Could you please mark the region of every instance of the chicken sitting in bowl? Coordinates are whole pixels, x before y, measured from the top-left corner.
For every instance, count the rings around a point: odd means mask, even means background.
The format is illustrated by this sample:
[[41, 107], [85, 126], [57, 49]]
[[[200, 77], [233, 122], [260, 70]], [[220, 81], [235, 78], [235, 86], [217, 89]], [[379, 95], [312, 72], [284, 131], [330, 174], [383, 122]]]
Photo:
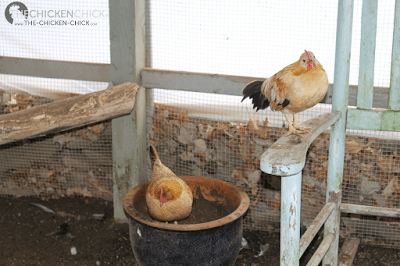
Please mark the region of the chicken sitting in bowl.
[[153, 163], [152, 181], [148, 187], [146, 194], [146, 201], [148, 208], [148, 212], [153, 219], [161, 221], [173, 221], [187, 218], [191, 213], [193, 201], [193, 196], [192, 192], [187, 184], [173, 173], [169, 168], [162, 164], [154, 147], [150, 145], [150, 153]]

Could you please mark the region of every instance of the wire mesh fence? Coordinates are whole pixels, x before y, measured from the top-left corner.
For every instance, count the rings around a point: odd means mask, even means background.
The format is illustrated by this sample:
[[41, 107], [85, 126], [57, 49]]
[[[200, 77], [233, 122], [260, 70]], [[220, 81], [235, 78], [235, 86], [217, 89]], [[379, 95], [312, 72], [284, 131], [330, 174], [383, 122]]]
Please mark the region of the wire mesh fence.
[[[111, 124], [109, 120], [95, 125], [65, 132], [3, 145], [0, 148], [1, 195], [12, 195], [17, 196], [26, 195], [44, 198], [57, 198], [76, 195], [112, 199], [112, 165], [111, 142]], [[109, 40], [108, 1], [88, 1], [79, 3], [75, 1], [59, 3], [44, 1], [3, 2], [1, 6], [4, 16], [0, 21], [1, 25], [0, 56], [45, 60], [68, 61], [98, 63], [110, 63]], [[0, 74], [0, 114], [5, 115], [34, 107], [43, 104], [107, 88], [108, 83], [100, 82], [34, 77]]]
[[[280, 177], [262, 173], [259, 167], [261, 154], [287, 131], [282, 115], [268, 110], [255, 113], [251, 110], [251, 101], [240, 104], [241, 98], [236, 96], [208, 95], [202, 93], [154, 90], [154, 99], [155, 103], [150, 135], [150, 141], [159, 151], [161, 160], [178, 175], [190, 175], [211, 177], [235, 183], [247, 192], [251, 200], [251, 206], [248, 214], [245, 218], [245, 228], [273, 231], [279, 230], [281, 190]], [[400, 133], [354, 131], [348, 130], [346, 145], [343, 179], [343, 203], [349, 203], [380, 207], [399, 208], [398, 180], [400, 169], [399, 151], [400, 147]], [[326, 180], [328, 167], [329, 131], [320, 135], [311, 145], [308, 152], [305, 167], [303, 171], [301, 221], [303, 229], [307, 228], [325, 204], [326, 198]], [[341, 237], [356, 236], [371, 244], [379, 244], [398, 248], [399, 219], [343, 214]], [[320, 104], [315, 107], [299, 115], [299, 120], [303, 121], [318, 114], [330, 112], [330, 105]], [[379, 241], [370, 241], [379, 235]], [[209, 97], [213, 98], [212, 105]]]
[[[205, 1], [185, 2], [151, 0], [147, 12], [146, 50], [149, 67], [164, 69], [267, 77], [296, 60], [304, 49], [312, 49], [327, 72], [331, 83], [333, 79], [337, 1], [292, 1], [290, 5], [284, 1]], [[216, 178], [234, 183], [247, 192], [251, 200], [251, 208], [245, 218], [245, 228], [273, 231], [279, 230], [280, 208], [280, 178], [262, 173], [259, 168], [260, 155], [285, 132], [283, 115], [266, 110], [255, 113], [248, 100], [240, 103], [242, 97], [169, 90], [152, 89], [154, 106], [149, 107], [150, 141], [158, 150], [162, 162], [178, 175], [192, 175]], [[87, 127], [0, 146], [0, 197], [17, 196], [36, 196], [44, 199], [74, 196], [97, 197], [112, 200], [112, 141], [110, 120]], [[344, 169], [343, 202], [373, 206], [399, 208], [400, 202], [400, 138], [399, 133], [348, 131]], [[68, 25], [55, 29], [55, 25], [13, 25], [3, 18], [0, 31], [8, 38], [0, 40], [0, 54], [4, 56], [100, 63], [110, 63], [108, 18], [90, 18], [92, 25], [74, 30]], [[106, 88], [108, 84], [97, 82], [47, 79], [0, 74], [0, 115], [26, 109], [55, 100]], [[312, 143], [303, 173], [301, 222], [304, 228], [308, 227], [325, 202], [329, 133], [325, 132]], [[343, 214], [341, 222], [341, 237], [356, 236], [372, 244], [400, 247], [400, 219]], [[389, 87], [391, 36], [393, 28], [393, 1], [379, 1], [378, 36], [376, 59], [375, 86]], [[108, 1], [80, 2], [70, 1], [64, 7], [49, 1], [36, 1], [25, 5], [30, 10], [94, 10], [108, 10]], [[355, 1], [353, 44], [350, 82], [357, 85], [358, 56], [361, 16], [361, 1]], [[331, 105], [321, 104], [299, 115], [300, 122], [330, 111]], [[29, 43], [30, 50], [25, 49], [22, 43]], [[53, 21], [47, 17], [42, 21]]]

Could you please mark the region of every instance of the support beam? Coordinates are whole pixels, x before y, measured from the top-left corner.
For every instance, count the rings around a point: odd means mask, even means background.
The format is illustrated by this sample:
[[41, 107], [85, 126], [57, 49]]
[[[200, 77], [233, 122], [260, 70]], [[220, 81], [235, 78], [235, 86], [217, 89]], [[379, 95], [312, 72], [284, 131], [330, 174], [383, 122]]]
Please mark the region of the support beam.
[[303, 235], [300, 241], [300, 257], [302, 256], [309, 245], [325, 222], [326, 220], [335, 208], [335, 204], [331, 202], [328, 202], [319, 213], [307, 230]]
[[392, 57], [391, 74], [390, 85], [389, 96], [388, 109], [395, 111], [400, 111], [400, 1], [395, 1], [395, 13], [394, 30], [393, 34]]
[[[113, 168], [114, 188], [113, 192], [114, 198], [114, 219], [121, 222], [127, 222], [122, 203], [124, 196], [130, 189], [147, 180], [147, 164], [149, 159], [146, 150], [147, 146], [146, 121], [146, 93], [145, 88], [141, 87], [138, 91], [136, 103], [134, 110], [130, 115], [112, 120]], [[112, 84], [120, 84], [126, 82], [137, 82], [140, 86], [140, 71], [145, 65], [145, 0], [116, 0], [109, 2], [110, 26], [110, 53], [111, 57], [110, 76]]]
[[106, 82], [110, 82], [109, 70], [110, 64], [88, 63], [78, 62], [60, 61], [24, 58], [4, 57], [0, 56], [0, 73], [5, 74], [27, 76], [47, 78], [66, 79], [90, 81]]
[[352, 266], [353, 261], [356, 255], [357, 250], [360, 243], [360, 239], [356, 238], [346, 238], [341, 250], [338, 261], [338, 266]]
[[335, 238], [335, 235], [332, 233], [328, 233], [324, 238], [323, 240], [314, 254], [310, 260], [307, 264], [307, 266], [315, 266], [319, 265], [322, 260], [327, 252], [328, 250], [331, 246]]
[[181, 71], [162, 70], [146, 68], [141, 72], [143, 84], [142, 85], [149, 88], [156, 88], [191, 91], [198, 92], [214, 93], [221, 94], [243, 96], [242, 92], [246, 84], [254, 80], [265, 80], [265, 78], [259, 78], [239, 76], [216, 74], [201, 73]]
[[375, 207], [363, 205], [348, 204], [342, 203], [340, 207], [341, 212], [365, 215], [376, 216], [382, 216], [387, 217], [400, 218], [400, 209], [392, 208], [379, 207]]
[[139, 87], [137, 84], [129, 83], [125, 83], [118, 86], [105, 90], [101, 91], [69, 98], [38, 106], [12, 113], [0, 116], [0, 145], [11, 142], [28, 138], [32, 138], [52, 133], [56, 133], [67, 130], [126, 115], [131, 113], [135, 105], [136, 94]]
[[299, 266], [300, 254], [299, 244], [300, 240], [300, 222], [301, 200], [301, 181], [302, 179], [301, 172], [294, 175], [282, 177], [281, 180], [281, 222], [280, 229], [281, 227], [280, 236], [280, 265], [285, 266], [290, 265], [295, 266]]
[[[333, 202], [339, 206], [341, 202], [341, 187], [343, 176], [344, 154], [346, 127], [346, 115], [348, 103], [350, 66], [351, 45], [352, 37], [353, 14], [354, 0], [339, 0], [338, 5], [337, 31], [336, 36], [335, 66], [334, 75], [334, 89], [332, 110], [341, 112], [341, 117], [331, 128], [329, 151], [327, 187], [326, 198], [327, 202]], [[340, 213], [339, 207], [332, 213], [325, 223], [324, 232], [325, 237], [330, 234], [334, 234], [334, 240], [323, 261], [323, 265], [337, 265], [339, 241]]]
[[375, 109], [368, 110], [348, 108], [347, 129], [364, 130], [370, 130], [387, 131], [400, 132], [400, 112], [396, 111], [389, 110]]
[[358, 95], [357, 93], [357, 107], [365, 109], [371, 109], [373, 100], [374, 71], [375, 59], [376, 34], [377, 30], [377, 24], [378, 0], [364, 0], [362, 6], [361, 38], [361, 42], [359, 68]]
[[[240, 76], [217, 74], [179, 71], [145, 68], [141, 72], [141, 85], [147, 88], [153, 88], [190, 91], [222, 94], [239, 96], [243, 96], [242, 91], [246, 84], [254, 80], [264, 80], [265, 78], [258, 77]], [[388, 108], [388, 100], [389, 88], [375, 87], [374, 86], [372, 108]], [[357, 106], [357, 98], [358, 86], [349, 86], [349, 106]], [[332, 104], [333, 85], [329, 83], [328, 91], [326, 97], [320, 101], [321, 103]]]

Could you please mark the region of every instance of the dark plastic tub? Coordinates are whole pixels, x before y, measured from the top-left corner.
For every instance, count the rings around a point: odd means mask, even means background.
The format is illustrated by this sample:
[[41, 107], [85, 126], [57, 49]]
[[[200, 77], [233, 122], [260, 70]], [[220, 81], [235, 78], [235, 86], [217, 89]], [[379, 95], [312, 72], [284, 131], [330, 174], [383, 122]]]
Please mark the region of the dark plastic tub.
[[[247, 210], [250, 202], [247, 194], [237, 187], [230, 183], [210, 178], [196, 177], [181, 177], [193, 191], [194, 201], [192, 214], [201, 220], [203, 219], [201, 213], [208, 214], [215, 212], [216, 216], [223, 216], [207, 222], [191, 223], [191, 216], [187, 219], [180, 221], [176, 224], [159, 222], [154, 220], [148, 215], [145, 203], [145, 193], [150, 182], [143, 183], [129, 191], [124, 197], [124, 208], [129, 218], [130, 237], [131, 245], [136, 259], [140, 266], [181, 265], [194, 265], [225, 266], [234, 265], [241, 247], [243, 216]], [[196, 203], [206, 201], [214, 204], [215, 208], [210, 205], [210, 209], [198, 210], [195, 208], [203, 206]]]

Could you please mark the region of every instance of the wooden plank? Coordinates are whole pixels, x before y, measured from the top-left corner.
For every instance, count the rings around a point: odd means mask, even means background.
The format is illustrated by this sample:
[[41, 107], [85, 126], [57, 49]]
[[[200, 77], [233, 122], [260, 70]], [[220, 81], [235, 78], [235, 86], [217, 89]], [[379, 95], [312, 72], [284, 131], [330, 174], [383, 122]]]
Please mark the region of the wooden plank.
[[332, 233], [328, 233], [324, 238], [323, 240], [314, 254], [307, 264], [307, 266], [315, 266], [319, 265], [322, 260], [329, 249], [332, 243], [335, 238], [335, 235]]
[[300, 241], [300, 257], [301, 257], [307, 248], [327, 219], [334, 209], [336, 205], [332, 202], [328, 202], [319, 213], [307, 230], [303, 235]]
[[117, 117], [123, 116], [129, 114], [134, 109], [136, 94], [139, 87], [137, 84], [129, 83], [125, 83], [115, 87], [101, 91], [69, 98], [50, 103], [37, 106], [16, 112], [0, 116], [0, 145], [23, 139], [41, 136], [51, 133], [55, 133], [71, 129]]
[[346, 238], [339, 255], [338, 262], [338, 266], [351, 266], [355, 257], [358, 247], [360, 243], [360, 239], [356, 238]]
[[308, 148], [314, 139], [318, 136], [325, 130], [339, 119], [340, 115], [338, 112], [331, 113], [320, 115], [301, 124], [302, 126], [311, 127], [310, 133], [303, 134], [303, 137], [292, 135], [282, 137], [271, 146], [261, 157], [261, 161], [260, 166], [262, 171], [270, 174], [282, 176], [290, 176], [299, 173], [303, 168], [305, 163], [306, 155]]
[[360, 55], [358, 88], [357, 101], [357, 107], [367, 109], [372, 109], [373, 94], [374, 76], [375, 52], [376, 41], [377, 23], [377, 18], [378, 0], [363, 0], [362, 8], [361, 37], [361, 42]]
[[[224, 94], [242, 96], [242, 90], [247, 83], [256, 80], [264, 80], [264, 78], [240, 76], [211, 74], [180, 71], [161, 70], [148, 68], [142, 69], [141, 79], [136, 84], [142, 82], [143, 87], [181, 90]], [[105, 82], [110, 82], [110, 64], [99, 64], [59, 61], [20, 58], [0, 57], [0, 73], [7, 74], [49, 78], [69, 79]], [[372, 108], [388, 108], [389, 88], [374, 87]], [[350, 86], [349, 91], [349, 106], [357, 106], [357, 86]], [[320, 103], [332, 104], [333, 87], [330, 83], [327, 95]]]
[[281, 230], [280, 237], [280, 265], [288, 265], [299, 266], [300, 256], [300, 232], [301, 222], [300, 218], [301, 206], [301, 194], [302, 174], [301, 171], [293, 175], [281, 177], [281, 212], [280, 219], [281, 217], [280, 226]]
[[[138, 91], [136, 104], [134, 110], [130, 115], [112, 120], [113, 167], [114, 188], [113, 192], [114, 216], [115, 220], [121, 222], [127, 222], [123, 207], [123, 199], [126, 193], [132, 188], [147, 180], [147, 166], [149, 158], [146, 155], [147, 142], [146, 123], [146, 88], [140, 87]], [[112, 84], [119, 84], [128, 81], [140, 84], [140, 71], [145, 65], [145, 34], [144, 29], [145, 17], [145, 0], [117, 0], [109, 2], [110, 26], [110, 52], [111, 58], [110, 77]]]
[[363, 205], [349, 204], [342, 203], [340, 207], [341, 212], [365, 215], [376, 216], [382, 216], [387, 217], [400, 218], [400, 209], [391, 208], [379, 207], [367, 206]]
[[149, 88], [156, 88], [191, 91], [232, 95], [243, 96], [242, 92], [246, 84], [254, 80], [265, 80], [265, 78], [259, 78], [240, 76], [226, 75], [202, 73], [179, 71], [163, 70], [144, 68], [141, 73], [142, 79], [142, 86]]
[[[265, 78], [258, 77], [240, 76], [214, 74], [191, 72], [166, 70], [143, 68], [141, 74], [141, 85], [148, 88], [154, 88], [189, 91], [200, 92], [214, 93], [239, 96], [242, 96], [242, 91], [246, 84], [254, 80], [264, 80]], [[374, 87], [373, 98], [373, 108], [387, 108], [388, 102], [389, 89], [381, 87]], [[357, 86], [349, 86], [349, 97], [348, 104], [351, 106], [357, 106]], [[329, 84], [327, 95], [321, 102], [322, 103], [332, 104], [333, 90], [333, 85]]]
[[394, 110], [399, 111], [400, 109], [400, 1], [396, 1], [395, 8], [395, 14], [394, 29], [393, 38], [391, 66], [391, 78], [390, 83], [389, 100], [388, 107], [390, 110]]
[[400, 112], [388, 110], [381, 110], [373, 109], [369, 110], [355, 109], [349, 108], [348, 112], [347, 125], [347, 129], [364, 130], [391, 131], [396, 132], [400, 132]]
[[89, 81], [110, 82], [109, 69], [110, 65], [108, 64], [91, 63], [63, 61], [47, 60], [22, 58], [6, 57], [0, 56], [0, 73], [5, 74], [28, 76], [47, 78], [68, 79]]

